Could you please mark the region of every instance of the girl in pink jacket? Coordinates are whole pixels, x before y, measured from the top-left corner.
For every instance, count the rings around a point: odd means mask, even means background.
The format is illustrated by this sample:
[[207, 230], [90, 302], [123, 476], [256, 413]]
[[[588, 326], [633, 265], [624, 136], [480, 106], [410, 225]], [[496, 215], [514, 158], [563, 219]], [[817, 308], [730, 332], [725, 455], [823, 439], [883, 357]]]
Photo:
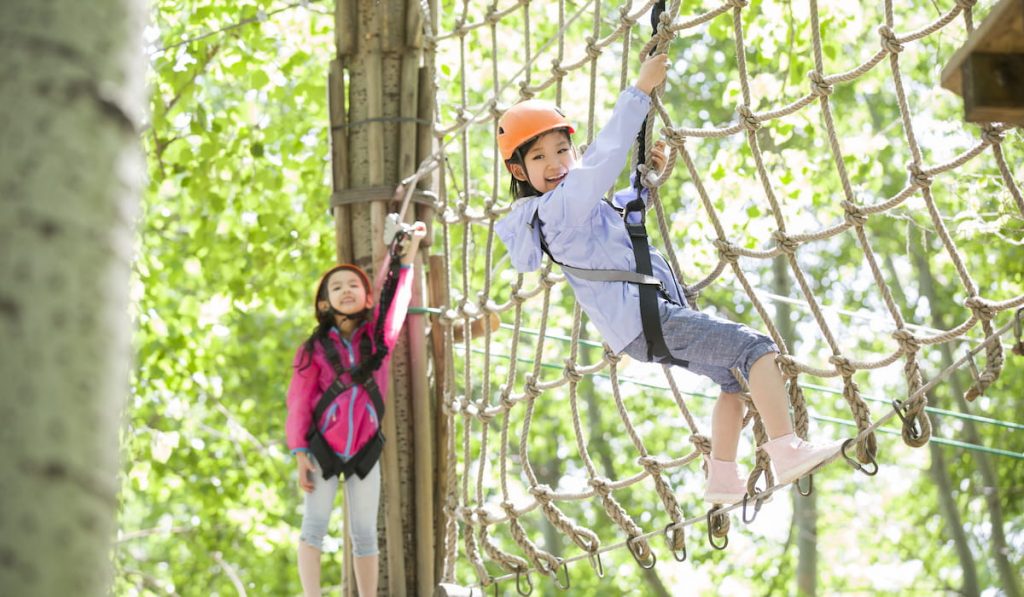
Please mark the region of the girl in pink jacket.
[[360, 267], [349, 264], [335, 266], [323, 275], [316, 292], [315, 309], [318, 326], [295, 354], [291, 383], [288, 390], [286, 430], [288, 447], [296, 457], [299, 487], [305, 492], [303, 520], [298, 549], [298, 569], [305, 596], [320, 596], [321, 551], [340, 477], [344, 476], [345, 501], [349, 514], [356, 581], [360, 596], [377, 594], [378, 559], [377, 523], [380, 489], [379, 453], [384, 440], [378, 430], [387, 388], [390, 352], [404, 323], [411, 294], [411, 267], [426, 229], [422, 222], [416, 222], [408, 232], [409, 242], [397, 272], [384, 283], [385, 291], [375, 308], [369, 276]]

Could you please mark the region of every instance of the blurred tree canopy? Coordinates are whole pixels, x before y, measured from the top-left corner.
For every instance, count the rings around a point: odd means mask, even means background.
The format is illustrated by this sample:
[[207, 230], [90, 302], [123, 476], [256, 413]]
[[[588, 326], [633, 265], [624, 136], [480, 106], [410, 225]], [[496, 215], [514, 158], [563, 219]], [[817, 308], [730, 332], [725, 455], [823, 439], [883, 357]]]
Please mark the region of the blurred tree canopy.
[[[300, 593], [294, 557], [302, 506], [283, 439], [284, 397], [293, 351], [311, 329], [310, 296], [318, 274], [333, 258], [326, 80], [333, 48], [333, 10], [328, 3], [289, 4], [267, 0], [155, 0], [148, 37], [152, 120], [143, 134], [149, 169], [133, 281], [136, 363], [122, 443], [124, 455], [119, 534], [114, 552], [118, 595], [289, 595]], [[865, 478], [837, 465], [818, 478], [819, 589], [827, 593], [925, 593], [959, 590], [963, 575], [929, 471], [928, 451], [905, 448], [897, 435], [881, 434], [881, 475]], [[1024, 220], [987, 154], [937, 179], [931, 190], [983, 296], [999, 300], [1024, 293]], [[729, 550], [714, 552], [702, 541], [703, 526], [688, 529], [689, 560], [678, 565], [659, 541], [657, 575], [672, 594], [794, 593], [795, 552], [787, 500], [776, 499], [748, 529], [734, 517]], [[963, 321], [965, 295], [919, 198], [869, 222], [868, 235], [900, 287], [901, 312], [908, 321], [948, 329]], [[848, 170], [863, 203], [876, 203], [903, 188], [909, 155], [886, 63], [852, 84], [837, 85], [831, 99]], [[842, 220], [841, 189], [817, 108], [769, 124], [759, 135], [779, 198], [796, 231], [815, 229]], [[696, 127], [732, 123], [739, 93], [729, 12], [669, 46], [672, 64], [663, 101], [677, 125]], [[747, 64], [760, 110], [802, 95], [812, 63], [806, 6], [753, 0], [743, 10]], [[938, 71], [966, 35], [962, 23], [910, 45], [899, 57], [926, 164], [945, 162], [977, 142], [978, 127], [962, 123], [959, 99], [938, 89]], [[819, 301], [850, 314], [833, 316], [852, 352], [883, 352], [887, 344], [883, 310], [853, 235], [845, 234], [800, 252]], [[739, 137], [694, 141], [694, 157], [731, 237], [761, 249], [773, 228], [749, 151]], [[451, 124], [460, 105], [464, 79], [468, 105], [483, 105], [493, 92], [491, 60], [502, 84], [522, 67], [522, 51], [494, 50], [486, 27], [467, 35], [466, 73], [451, 44], [438, 46], [438, 121]], [[977, 415], [1012, 421], [1014, 428], [979, 422], [970, 442], [961, 418], [939, 414], [936, 436], [1024, 455], [1024, 420], [1015, 401], [1024, 391], [1020, 357], [1008, 356], [1003, 376], [970, 410]], [[943, 443], [951, 489], [986, 595], [1002, 587], [990, 555], [991, 528], [975, 451]], [[717, 264], [713, 229], [681, 164], [661, 192], [670, 220], [670, 241], [682, 257], [683, 278], [694, 282]], [[882, 7], [858, 1], [821, 9], [826, 72], [852, 69], [876, 50]], [[494, 167], [490, 125], [469, 129], [470, 159], [449, 151], [448, 200], [505, 205], [507, 181]], [[612, 410], [607, 381], [589, 379], [581, 384], [591, 446], [609, 477], [619, 478], [636, 469], [635, 455]], [[672, 455], [687, 447], [668, 392], [628, 383], [623, 394], [652, 452]], [[563, 399], [538, 401], [530, 457], [555, 485], [568, 471], [566, 447], [574, 445]], [[577, 143], [584, 142], [606, 118], [622, 81], [615, 44], [599, 58], [593, 122], [587, 95], [549, 90], [541, 96], [559, 100], [578, 123]], [[1024, 548], [1024, 459], [992, 455], [1012, 563], [1020, 573]], [[569, 568], [574, 594], [654, 594], [626, 550], [606, 553], [604, 580], [580, 563]], [[851, 428], [832, 421], [850, 418], [834, 381], [806, 379], [809, 408], [818, 416], [811, 435], [852, 435]], [[757, 317], [736, 280], [727, 274], [702, 294], [701, 307], [757, 326]], [[857, 376], [876, 413], [906, 389], [898, 370]], [[800, 340], [791, 350], [801, 358], [824, 363], [829, 354], [806, 310], [791, 310]], [[647, 528], [667, 525], [650, 488], [632, 488], [615, 495]], [[897, 7], [895, 30], [907, 32], [938, 17], [952, 2]], [[694, 467], [670, 477], [689, 516], [700, 514], [700, 472]], [[551, 3], [534, 2], [535, 27], [529, 44], [536, 50], [558, 31]], [[554, 290], [550, 332], [567, 334], [574, 304], [570, 290]], [[1001, 146], [1018, 184], [1024, 181], [1024, 140], [1019, 129], [1008, 132]], [[623, 539], [602, 513], [583, 504], [572, 510], [608, 544]], [[564, 35], [566, 61], [582, 57], [594, 22], [585, 18]], [[470, 250], [471, 284], [453, 289], [456, 298], [480, 288], [486, 269], [482, 250]], [[708, 426], [712, 388], [694, 381], [690, 407]], [[576, 547], [546, 530], [538, 515], [530, 536], [544, 535], [547, 549], [568, 556]], [[452, 30], [465, 5], [440, 1], [439, 30]], [[958, 412], [953, 382], [935, 389], [935, 406]], [[453, 242], [486, 247], [488, 228], [454, 233]], [[771, 287], [771, 264], [743, 264], [762, 289]], [[926, 378], [943, 369], [941, 350], [924, 351]], [[618, 3], [603, 3], [602, 36], [616, 26]], [[492, 295], [507, 299], [514, 275], [496, 275]], [[643, 18], [632, 31], [634, 55], [650, 34]], [[324, 579], [340, 579], [340, 558], [325, 559]], [[916, 256], [924, 256], [935, 288], [927, 292]], [[559, 593], [548, 579], [534, 579], [539, 595]], [[568, 348], [554, 345], [544, 360], [559, 364]], [[582, 72], [565, 89], [589, 88], [589, 71]], [[534, 81], [545, 76], [551, 58], [535, 61]], [[498, 98], [503, 105], [518, 99], [514, 83]], [[475, 582], [471, 567], [459, 562], [459, 580]], [[487, 5], [470, 6], [469, 20], [482, 20]], [[521, 25], [522, 10], [503, 21], [512, 31]], [[490, 393], [502, 382], [502, 363], [495, 366]], [[461, 271], [461, 248], [453, 253], [452, 271]], [[960, 371], [957, 383], [966, 388], [970, 374]], [[492, 265], [505, 254], [496, 242]], [[709, 9], [686, 6], [685, 16]], [[565, 2], [569, 14], [585, 4]], [[340, 539], [340, 516], [331, 535]]]

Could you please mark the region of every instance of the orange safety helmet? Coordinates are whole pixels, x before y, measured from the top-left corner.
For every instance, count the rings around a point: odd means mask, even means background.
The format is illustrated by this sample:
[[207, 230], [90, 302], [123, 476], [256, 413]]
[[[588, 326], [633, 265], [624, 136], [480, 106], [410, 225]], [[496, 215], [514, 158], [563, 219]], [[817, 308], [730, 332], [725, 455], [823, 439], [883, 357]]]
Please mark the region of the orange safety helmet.
[[368, 274], [360, 267], [354, 264], [340, 264], [333, 267], [326, 271], [320, 278], [314, 297], [314, 315], [319, 321], [319, 315], [320, 311], [318, 305], [321, 295], [324, 294], [326, 284], [331, 275], [342, 270], [347, 270], [353, 272], [361, 279], [368, 296], [372, 297], [371, 293], [372, 285]]
[[575, 129], [566, 119], [561, 111], [554, 104], [541, 100], [531, 99], [516, 104], [509, 108], [501, 117], [498, 122], [498, 144], [500, 153], [504, 161], [511, 159], [516, 149], [525, 142], [543, 133], [560, 128], [566, 128], [570, 134], [575, 133]]

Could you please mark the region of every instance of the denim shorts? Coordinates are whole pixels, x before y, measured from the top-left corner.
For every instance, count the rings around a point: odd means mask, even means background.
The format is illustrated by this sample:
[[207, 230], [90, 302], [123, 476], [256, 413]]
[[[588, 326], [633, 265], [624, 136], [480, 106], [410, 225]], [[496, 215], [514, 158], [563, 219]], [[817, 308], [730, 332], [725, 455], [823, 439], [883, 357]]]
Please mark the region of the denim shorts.
[[[688, 362], [687, 369], [694, 373], [706, 376], [720, 386], [723, 392], [734, 393], [741, 391], [741, 387], [731, 370], [737, 368], [745, 380], [749, 378], [750, 367], [761, 357], [767, 353], [780, 351], [771, 338], [746, 326], [659, 298], [659, 313], [666, 346], [674, 359]], [[641, 361], [649, 361], [646, 338], [642, 333], [622, 351], [631, 357]], [[653, 361], [662, 363], [670, 360], [663, 357]]]

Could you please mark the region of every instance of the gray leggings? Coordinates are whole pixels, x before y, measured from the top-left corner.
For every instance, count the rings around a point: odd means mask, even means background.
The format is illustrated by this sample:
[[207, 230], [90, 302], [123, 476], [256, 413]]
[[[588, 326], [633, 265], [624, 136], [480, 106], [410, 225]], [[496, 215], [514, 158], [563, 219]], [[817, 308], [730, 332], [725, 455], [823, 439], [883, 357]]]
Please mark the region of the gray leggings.
[[[344, 483], [345, 502], [349, 515], [350, 531], [353, 547], [353, 556], [358, 557], [370, 556], [378, 554], [377, 525], [381, 477], [379, 460], [364, 480], [355, 475], [350, 476]], [[300, 540], [318, 549], [322, 549], [322, 543], [327, 531], [334, 500], [338, 487], [338, 476], [324, 481], [318, 463], [314, 475], [314, 490], [305, 494], [304, 510]]]
[[[663, 335], [670, 353], [677, 359], [689, 362], [688, 370], [708, 377], [720, 386], [723, 392], [733, 393], [741, 391], [741, 387], [730, 370], [737, 367], [744, 378], [749, 379], [750, 368], [762, 355], [780, 351], [771, 338], [744, 325], [660, 299], [659, 306]], [[647, 361], [647, 347], [645, 338], [642, 334], [628, 345], [623, 352], [640, 361]]]

